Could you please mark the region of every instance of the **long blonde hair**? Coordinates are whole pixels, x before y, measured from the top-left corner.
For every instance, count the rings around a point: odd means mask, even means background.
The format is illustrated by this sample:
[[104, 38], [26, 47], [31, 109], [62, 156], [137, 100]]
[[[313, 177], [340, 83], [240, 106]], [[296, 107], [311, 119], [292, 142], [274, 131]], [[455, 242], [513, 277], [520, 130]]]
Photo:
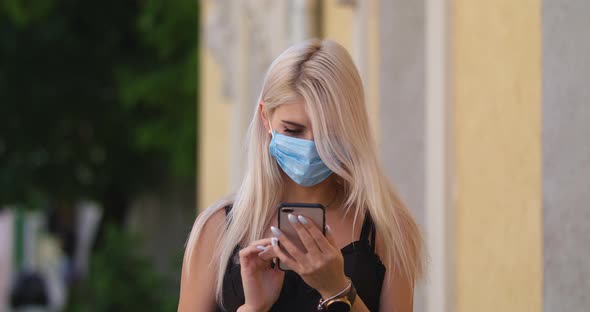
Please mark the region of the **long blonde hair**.
[[[265, 77], [259, 101], [263, 103], [268, 117], [278, 105], [303, 98], [311, 122], [314, 139], [320, 156], [327, 165], [337, 176], [343, 186], [344, 197], [342, 208], [354, 213], [355, 219], [368, 210], [374, 221], [390, 277], [392, 273], [404, 276], [412, 283], [422, 274], [422, 239], [415, 221], [396, 193], [383, 172], [369, 125], [361, 79], [348, 52], [334, 41], [313, 39], [294, 45], [282, 53], [271, 65]], [[233, 204], [233, 208], [228, 216], [229, 220], [224, 226], [223, 235], [218, 246], [215, 259], [212, 263], [217, 273], [216, 290], [217, 301], [221, 302], [224, 273], [236, 245], [246, 246], [251, 242], [262, 238], [281, 199], [284, 189], [279, 167], [268, 151], [271, 137], [262, 122], [261, 113], [257, 108], [249, 127], [245, 176], [235, 195], [213, 204], [200, 214], [187, 241], [188, 264], [200, 231], [207, 220], [227, 204]]]

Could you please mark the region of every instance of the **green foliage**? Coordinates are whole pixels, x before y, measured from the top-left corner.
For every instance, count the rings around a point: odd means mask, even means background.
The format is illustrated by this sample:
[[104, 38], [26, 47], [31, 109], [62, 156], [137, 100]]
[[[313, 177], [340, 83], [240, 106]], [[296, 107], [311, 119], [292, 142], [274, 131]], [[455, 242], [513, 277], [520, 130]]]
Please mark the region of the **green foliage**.
[[97, 1], [56, 0], [46, 1], [4, 0], [0, 5], [0, 164], [0, 205], [7, 203], [30, 203], [31, 199], [75, 199], [87, 196], [101, 200], [109, 189], [116, 189], [126, 194], [157, 185], [157, 181], [170, 177], [193, 180], [195, 173], [196, 143], [196, 111], [198, 8], [195, 0]]
[[178, 284], [173, 284], [163, 279], [154, 269], [148, 260], [138, 252], [141, 243], [139, 239], [118, 229], [117, 227], [112, 226], [107, 228], [103, 247], [96, 252], [91, 260], [91, 266], [88, 279], [78, 286], [73, 288], [73, 292], [66, 312], [80, 312], [141, 311], [176, 311], [178, 293], [170, 289], [178, 290]]
[[[194, 125], [196, 118], [196, 104], [197, 64], [198, 18], [197, 1], [175, 1], [173, 6], [170, 2], [159, 0], [146, 1], [142, 12], [137, 21], [137, 27], [142, 39], [142, 43], [152, 51], [151, 60], [140, 65], [128, 64], [120, 67], [118, 73], [122, 103], [131, 109], [139, 106], [159, 112], [155, 117], [147, 119], [138, 126], [135, 138], [139, 148], [146, 150], [153, 148], [168, 151], [174, 165], [173, 170], [176, 175], [193, 177], [195, 171], [196, 143], [195, 127], [186, 125]], [[182, 103], [192, 103], [189, 108]]]
[[14, 0], [4, 0], [0, 2], [1, 10], [7, 12], [7, 17], [11, 19], [17, 26], [23, 26], [44, 16], [55, 7], [56, 1], [52, 0], [38, 1], [34, 2], [30, 1]]

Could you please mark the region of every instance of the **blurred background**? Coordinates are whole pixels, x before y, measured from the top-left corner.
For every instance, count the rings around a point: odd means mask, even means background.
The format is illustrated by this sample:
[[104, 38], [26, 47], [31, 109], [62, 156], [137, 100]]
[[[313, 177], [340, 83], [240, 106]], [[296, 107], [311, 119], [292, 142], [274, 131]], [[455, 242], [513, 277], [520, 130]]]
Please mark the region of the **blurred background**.
[[254, 110], [264, 74], [273, 59], [292, 43], [313, 37], [335, 39], [350, 51], [364, 82], [367, 108], [385, 171], [415, 215], [426, 239], [428, 272], [415, 291], [415, 311], [587, 311], [590, 306], [590, 140], [590, 88], [586, 87], [590, 77], [590, 3], [586, 0], [249, 0], [103, 1], [96, 3], [68, 0], [3, 0], [0, 5], [0, 311], [176, 311], [183, 246], [198, 212], [235, 189], [242, 179], [244, 136]]
[[10, 308], [18, 312], [34, 305], [47, 311], [174, 311], [178, 300], [179, 276], [185, 239], [195, 218], [196, 149], [199, 25], [198, 2], [190, 0], [106, 1], [95, 2], [64, 0], [37, 1], [3, 0], [0, 7], [0, 312]]

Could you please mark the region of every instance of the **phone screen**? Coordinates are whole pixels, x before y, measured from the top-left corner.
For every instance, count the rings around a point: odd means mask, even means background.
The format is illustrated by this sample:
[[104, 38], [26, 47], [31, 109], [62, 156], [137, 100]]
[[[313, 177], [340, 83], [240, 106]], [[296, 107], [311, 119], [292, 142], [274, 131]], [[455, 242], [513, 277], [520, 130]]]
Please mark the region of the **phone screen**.
[[[325, 209], [321, 204], [299, 203], [282, 203], [279, 205], [278, 222], [278, 226], [282, 233], [288, 237], [290, 241], [294, 243], [298, 248], [304, 252], [307, 252], [295, 229], [288, 219], [288, 215], [292, 214], [296, 216], [301, 215], [305, 217], [306, 219], [311, 220], [319, 227], [321, 231], [325, 234]], [[279, 268], [282, 270], [291, 270], [290, 268], [279, 261]]]

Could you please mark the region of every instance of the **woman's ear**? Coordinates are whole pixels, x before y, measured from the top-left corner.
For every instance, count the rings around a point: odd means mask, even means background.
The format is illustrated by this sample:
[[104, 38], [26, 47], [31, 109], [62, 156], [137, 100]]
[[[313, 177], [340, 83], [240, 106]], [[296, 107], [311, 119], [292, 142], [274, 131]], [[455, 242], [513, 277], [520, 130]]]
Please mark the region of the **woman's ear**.
[[262, 100], [259, 104], [258, 108], [259, 110], [261, 119], [263, 124], [265, 128], [268, 133], [271, 133], [271, 130], [269, 124], [269, 120], [267, 117], [265, 110], [265, 104]]

